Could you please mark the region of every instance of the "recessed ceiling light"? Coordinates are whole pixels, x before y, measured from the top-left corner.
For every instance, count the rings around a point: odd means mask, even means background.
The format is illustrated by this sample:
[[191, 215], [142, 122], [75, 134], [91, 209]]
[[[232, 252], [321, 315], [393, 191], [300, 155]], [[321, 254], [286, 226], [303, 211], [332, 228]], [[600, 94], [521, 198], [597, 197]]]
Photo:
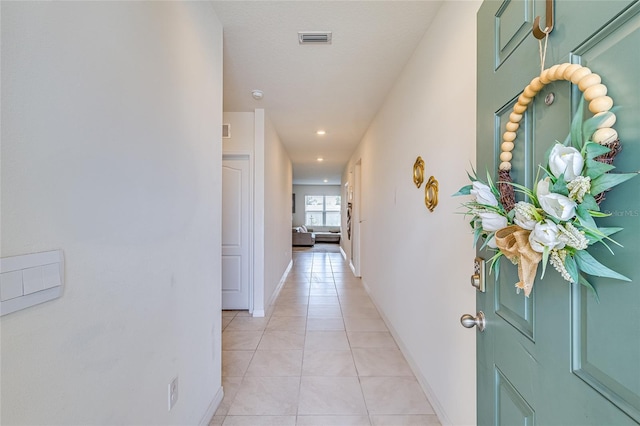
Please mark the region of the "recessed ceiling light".
[[326, 133], [326, 131], [324, 130], [319, 130], [315, 133], [318, 135], [325, 135]]
[[317, 160], [318, 162], [322, 162], [324, 159], [322, 157], [318, 157]]
[[323, 181], [324, 183], [328, 183], [328, 179], [324, 179]]

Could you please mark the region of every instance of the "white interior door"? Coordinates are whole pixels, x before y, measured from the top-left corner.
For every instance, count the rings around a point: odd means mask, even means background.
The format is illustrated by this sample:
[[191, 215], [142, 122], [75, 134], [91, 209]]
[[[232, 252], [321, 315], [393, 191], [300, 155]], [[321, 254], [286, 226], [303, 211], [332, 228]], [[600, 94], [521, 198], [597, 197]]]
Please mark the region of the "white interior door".
[[223, 173], [222, 180], [223, 185], [222, 196], [222, 308], [244, 310], [250, 307], [251, 264], [250, 259], [250, 221], [251, 217], [250, 194], [250, 170], [249, 157], [243, 156], [224, 156], [222, 169]]

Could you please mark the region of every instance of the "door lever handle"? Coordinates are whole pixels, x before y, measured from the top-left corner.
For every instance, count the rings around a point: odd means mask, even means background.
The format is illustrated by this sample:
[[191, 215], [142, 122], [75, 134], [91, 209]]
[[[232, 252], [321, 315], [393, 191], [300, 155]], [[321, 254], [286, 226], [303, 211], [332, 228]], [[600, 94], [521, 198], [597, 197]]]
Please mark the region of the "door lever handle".
[[475, 317], [469, 314], [464, 314], [460, 319], [462, 326], [466, 328], [472, 328], [476, 326], [480, 332], [484, 331], [486, 324], [485, 316], [483, 312], [479, 311]]

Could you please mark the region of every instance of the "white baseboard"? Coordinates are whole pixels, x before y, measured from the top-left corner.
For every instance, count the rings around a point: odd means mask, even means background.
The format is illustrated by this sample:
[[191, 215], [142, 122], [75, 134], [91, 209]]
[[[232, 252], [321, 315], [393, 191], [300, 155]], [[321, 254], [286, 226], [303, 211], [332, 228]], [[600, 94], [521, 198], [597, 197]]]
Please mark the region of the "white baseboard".
[[340, 251], [342, 256], [345, 261], [347, 261], [347, 257], [346, 253], [343, 249], [341, 245], [340, 247]]
[[206, 411], [202, 417], [201, 421], [199, 422], [199, 426], [208, 426], [215, 414], [215, 413], [223, 399], [224, 395], [223, 387], [220, 386], [213, 399]]
[[397, 344], [401, 352], [405, 358], [416, 378], [418, 382], [432, 406], [436, 415], [443, 426], [453, 424], [446, 413], [437, 396], [420, 370], [417, 364], [389, 320], [380, 308], [378, 303], [372, 295], [368, 286], [363, 277], [362, 281], [364, 288], [372, 301]]
[[293, 265], [293, 260], [291, 260], [288, 265], [281, 278], [268, 303], [267, 303], [266, 307], [273, 305], [279, 295], [280, 292]]

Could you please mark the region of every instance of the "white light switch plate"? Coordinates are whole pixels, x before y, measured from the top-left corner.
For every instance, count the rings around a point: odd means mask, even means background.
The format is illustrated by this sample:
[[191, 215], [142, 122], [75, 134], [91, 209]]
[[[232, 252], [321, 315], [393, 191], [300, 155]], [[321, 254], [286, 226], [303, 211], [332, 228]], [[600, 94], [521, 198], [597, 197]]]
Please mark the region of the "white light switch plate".
[[0, 300], [3, 301], [15, 298], [23, 295], [22, 270], [18, 271], [4, 272], [0, 274]]
[[8, 314], [38, 304], [54, 299], [61, 296], [64, 280], [64, 258], [61, 250], [8, 257], [0, 259], [0, 315]]

